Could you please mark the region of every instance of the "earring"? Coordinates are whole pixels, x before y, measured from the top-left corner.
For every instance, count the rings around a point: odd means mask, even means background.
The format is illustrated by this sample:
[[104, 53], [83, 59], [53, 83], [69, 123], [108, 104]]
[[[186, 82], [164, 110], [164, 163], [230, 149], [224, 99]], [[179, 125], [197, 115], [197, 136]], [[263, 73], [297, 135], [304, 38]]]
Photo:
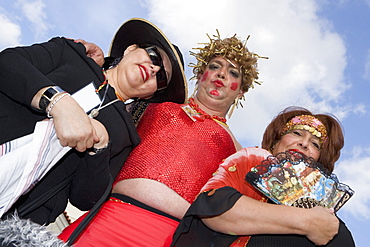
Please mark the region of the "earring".
[[240, 97], [235, 98], [234, 103], [232, 104], [230, 109], [229, 110], [228, 114], [227, 114], [229, 119], [230, 119], [235, 109], [235, 107], [238, 108], [240, 104], [241, 108], [243, 108], [242, 100], [245, 100], [245, 97], [243, 93], [242, 97], [238, 98]]
[[228, 114], [227, 114], [229, 119], [230, 119], [235, 109], [235, 107], [238, 107], [239, 102], [239, 98], [237, 98], [239, 97], [235, 98], [234, 103], [232, 104], [230, 109], [229, 110]]

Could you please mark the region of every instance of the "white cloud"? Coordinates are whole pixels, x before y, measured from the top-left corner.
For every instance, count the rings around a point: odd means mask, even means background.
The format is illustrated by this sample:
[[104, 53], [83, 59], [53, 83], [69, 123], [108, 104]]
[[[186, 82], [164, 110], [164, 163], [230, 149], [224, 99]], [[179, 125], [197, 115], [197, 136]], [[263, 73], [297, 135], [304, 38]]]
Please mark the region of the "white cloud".
[[44, 0], [37, 0], [31, 1], [23, 0], [19, 0], [16, 2], [16, 6], [17, 6], [21, 9], [22, 13], [25, 17], [33, 26], [32, 28], [34, 32], [36, 40], [37, 39], [45, 39], [46, 36], [47, 38], [49, 28], [50, 26], [47, 22], [47, 16], [44, 10], [45, 9], [45, 5], [43, 1]]
[[[305, 107], [315, 112], [331, 113], [337, 116], [341, 121], [352, 112], [361, 114], [365, 112], [365, 105], [354, 105], [350, 102], [342, 99], [343, 94], [351, 85], [345, 81], [344, 72], [346, 65], [346, 46], [339, 34], [332, 30], [331, 23], [318, 17], [315, 1], [269, 1], [265, 0], [255, 1], [200, 1], [190, 0], [186, 2], [178, 2], [163, 0], [159, 3], [152, 0], [148, 0], [149, 10], [149, 16], [153, 22], [158, 24], [174, 43], [179, 45], [185, 55], [186, 64], [194, 60], [188, 55], [188, 51], [195, 47], [199, 43], [208, 41], [206, 34], [215, 34], [215, 29], [219, 30], [223, 38], [237, 33], [242, 38], [252, 35], [248, 42], [249, 49], [261, 55], [269, 57], [269, 60], [259, 60], [260, 79], [264, 82], [261, 86], [257, 86], [246, 94], [246, 101], [243, 109], [237, 109], [228, 123], [237, 138], [243, 146], [249, 146], [260, 145], [264, 129], [274, 116], [289, 105], [296, 105]], [[336, 169], [336, 173], [341, 181], [350, 185], [356, 192], [354, 197], [340, 210], [344, 212], [348, 211], [358, 217], [369, 215], [369, 193], [366, 184], [370, 179], [370, 174], [364, 174], [370, 161], [370, 155], [361, 155], [340, 162]], [[191, 69], [187, 68], [187, 78], [192, 77]]]
[[367, 148], [355, 147], [352, 151], [350, 158], [340, 161], [333, 172], [337, 174], [340, 181], [350, 186], [355, 192], [354, 196], [347, 202], [341, 210], [349, 212], [355, 216], [359, 219], [366, 220], [370, 219], [370, 192], [368, 188], [368, 183], [370, 180], [370, 172], [368, 172], [369, 168], [370, 160], [370, 147]]
[[10, 46], [15, 46], [20, 44], [21, 29], [20, 26], [15, 23], [14, 23], [4, 14], [0, 13], [0, 50], [2, 50], [7, 47]]
[[[205, 33], [212, 35], [219, 29], [222, 38], [236, 34], [244, 40], [249, 34], [248, 48], [252, 51], [264, 56], [269, 56], [268, 60], [260, 59], [259, 64], [260, 78], [264, 83], [247, 93], [244, 108], [236, 111], [229, 123], [236, 136], [242, 143], [259, 144], [262, 134], [267, 123], [286, 106], [295, 105], [306, 107], [316, 112], [331, 112], [345, 117], [352, 108], [359, 108], [355, 106], [347, 107], [347, 103], [341, 97], [348, 88], [348, 82], [345, 83], [343, 74], [346, 64], [346, 51], [344, 42], [338, 34], [333, 31], [330, 22], [318, 17], [316, 1], [272, 1], [264, 0], [256, 1], [248, 0], [240, 1], [236, 0], [228, 1], [217, 0], [211, 1], [190, 0], [185, 2], [165, 0], [160, 1], [147, 0], [150, 19], [160, 27], [169, 37], [172, 41], [181, 47], [187, 64], [194, 60], [188, 55], [188, 51], [195, 47], [200, 43], [209, 41]], [[191, 69], [187, 68], [187, 78], [191, 77]]]
[[103, 5], [102, 2], [97, 0], [85, 1], [63, 0], [65, 1], [55, 0], [17, 0], [18, 6], [23, 11], [25, 16], [28, 13], [34, 12], [32, 15], [27, 17], [34, 27], [36, 33], [36, 28], [40, 30], [37, 38], [36, 38], [27, 43], [41, 42], [55, 36], [62, 36], [72, 38], [81, 38], [95, 43], [101, 47], [106, 55], [109, 49], [111, 41], [115, 33], [122, 23], [133, 17], [146, 17], [146, 10], [141, 8], [141, 1], [123, 0], [106, 0]]

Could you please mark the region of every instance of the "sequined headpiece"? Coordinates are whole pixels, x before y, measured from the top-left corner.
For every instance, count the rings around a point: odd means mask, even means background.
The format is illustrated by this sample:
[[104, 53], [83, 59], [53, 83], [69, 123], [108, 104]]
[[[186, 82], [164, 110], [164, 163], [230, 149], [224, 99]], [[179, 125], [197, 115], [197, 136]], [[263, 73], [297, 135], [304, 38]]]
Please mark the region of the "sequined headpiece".
[[300, 129], [309, 131], [311, 134], [319, 138], [321, 143], [324, 143], [327, 139], [327, 132], [326, 128], [323, 123], [313, 116], [311, 115], [301, 115], [293, 118], [287, 122], [282, 130], [281, 135], [281, 136], [285, 135], [288, 132], [295, 129]]
[[227, 60], [236, 62], [240, 66], [240, 70], [243, 76], [243, 91], [247, 92], [249, 88], [254, 88], [253, 83], [260, 85], [262, 82], [257, 81], [258, 77], [257, 64], [257, 58], [268, 58], [266, 57], [262, 57], [254, 53], [249, 52], [246, 46], [249, 36], [245, 41], [241, 41], [240, 39], [236, 37], [236, 34], [230, 38], [221, 39], [217, 29], [217, 35], [213, 35], [214, 38], [212, 38], [207, 34], [210, 41], [209, 43], [198, 43], [205, 45], [203, 48], [192, 48], [199, 51], [198, 53], [190, 52], [190, 55], [194, 56], [197, 60], [196, 64], [190, 62], [189, 66], [194, 68], [193, 71], [195, 76], [190, 79], [196, 79], [198, 75], [203, 73], [207, 65], [214, 57], [219, 56], [223, 56]]

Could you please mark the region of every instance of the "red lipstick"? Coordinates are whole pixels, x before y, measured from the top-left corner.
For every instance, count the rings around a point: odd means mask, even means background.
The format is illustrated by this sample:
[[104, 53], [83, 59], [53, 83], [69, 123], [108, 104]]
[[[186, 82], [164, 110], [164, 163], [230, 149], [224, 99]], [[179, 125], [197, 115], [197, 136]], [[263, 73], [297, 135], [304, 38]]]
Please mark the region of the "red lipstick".
[[212, 90], [210, 93], [210, 94], [215, 96], [219, 96], [219, 92], [216, 90]]
[[214, 83], [216, 87], [224, 87], [224, 83], [220, 80], [215, 80], [211, 82]]
[[287, 151], [300, 153], [305, 154], [303, 152], [297, 149], [290, 149]]
[[139, 64], [138, 67], [139, 65], [140, 72], [142, 77], [144, 81], [145, 83], [148, 78], [149, 78], [149, 74], [146, 68], [143, 66]]

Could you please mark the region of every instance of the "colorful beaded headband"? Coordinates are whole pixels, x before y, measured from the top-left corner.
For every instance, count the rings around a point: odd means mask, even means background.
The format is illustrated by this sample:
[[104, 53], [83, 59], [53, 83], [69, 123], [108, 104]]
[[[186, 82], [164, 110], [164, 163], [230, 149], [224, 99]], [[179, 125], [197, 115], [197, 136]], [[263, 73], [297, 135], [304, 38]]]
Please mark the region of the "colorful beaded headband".
[[300, 129], [309, 131], [311, 134], [319, 138], [322, 143], [324, 143], [327, 139], [327, 132], [326, 128], [323, 123], [313, 116], [309, 115], [301, 115], [293, 118], [287, 122], [282, 130], [281, 135], [282, 136], [286, 134], [288, 132], [295, 129]]

